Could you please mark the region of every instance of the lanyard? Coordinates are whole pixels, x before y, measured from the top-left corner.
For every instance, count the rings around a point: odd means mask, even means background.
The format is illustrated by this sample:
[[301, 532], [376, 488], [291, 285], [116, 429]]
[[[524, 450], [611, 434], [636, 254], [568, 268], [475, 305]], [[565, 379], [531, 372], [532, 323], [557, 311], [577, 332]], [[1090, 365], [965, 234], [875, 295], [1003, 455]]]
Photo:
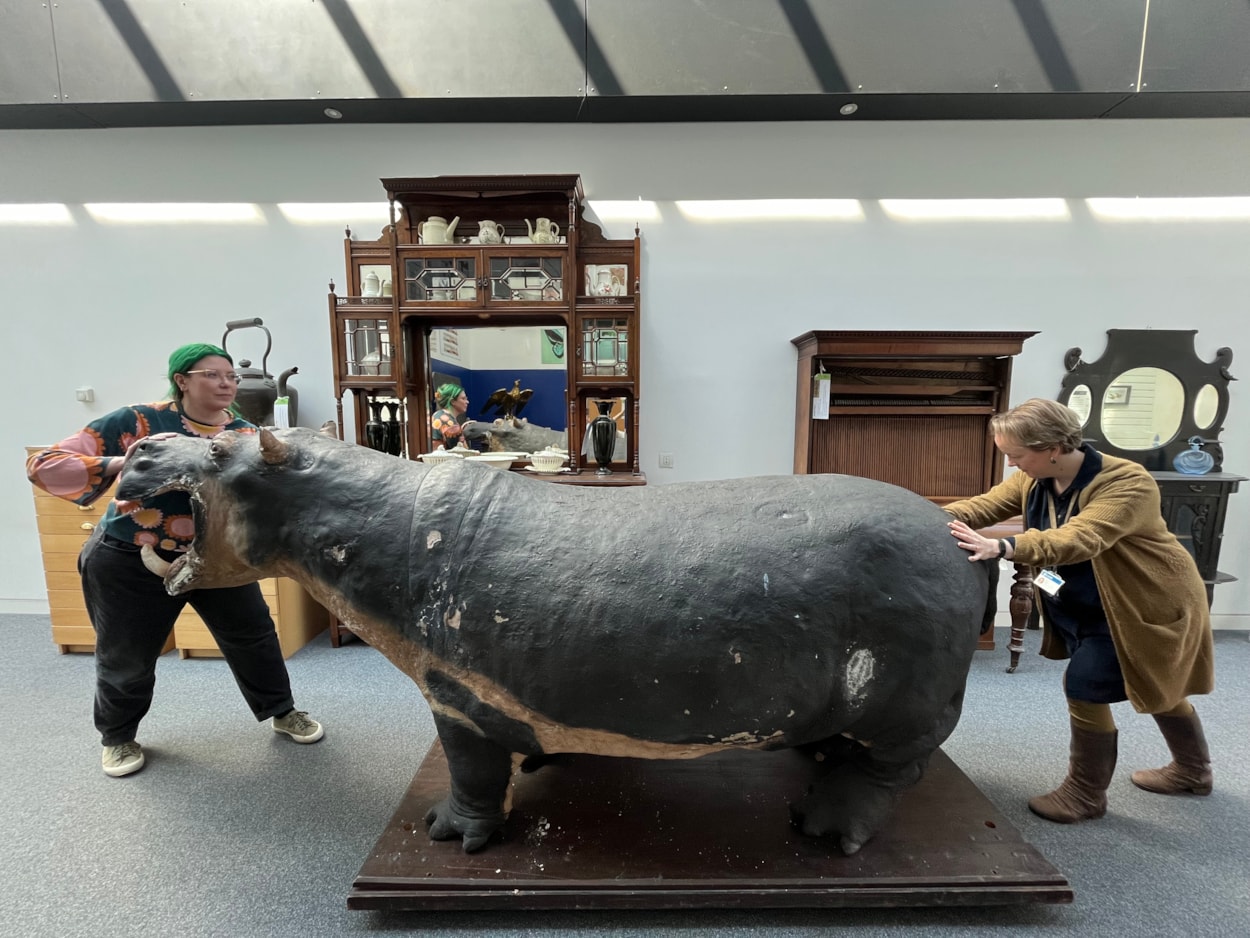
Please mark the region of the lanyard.
[[1050, 491], [1046, 491], [1046, 498], [1050, 524], [1052, 530], [1064, 523], [1070, 518], [1072, 511], [1079, 496], [1079, 492], [1072, 492], [1066, 509], [1061, 519], [1056, 520], [1055, 501], [1054, 497]]

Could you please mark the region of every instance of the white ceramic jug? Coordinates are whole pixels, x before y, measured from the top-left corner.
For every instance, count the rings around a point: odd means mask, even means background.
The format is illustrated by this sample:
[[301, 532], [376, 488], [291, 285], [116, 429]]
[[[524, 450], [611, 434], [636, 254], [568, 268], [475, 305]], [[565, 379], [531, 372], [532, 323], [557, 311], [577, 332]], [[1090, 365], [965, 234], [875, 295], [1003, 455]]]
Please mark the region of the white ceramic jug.
[[499, 244], [503, 242], [505, 230], [503, 225], [490, 220], [484, 220], [479, 223], [479, 243], [484, 244]]

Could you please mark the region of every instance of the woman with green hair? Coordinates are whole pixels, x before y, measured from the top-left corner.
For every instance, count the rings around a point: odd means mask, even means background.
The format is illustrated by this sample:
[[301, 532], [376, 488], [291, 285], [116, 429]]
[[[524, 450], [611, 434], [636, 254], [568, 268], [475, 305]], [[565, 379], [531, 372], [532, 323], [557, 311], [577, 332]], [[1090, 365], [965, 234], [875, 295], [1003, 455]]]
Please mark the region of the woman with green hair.
[[454, 383], [445, 383], [437, 389], [435, 400], [438, 408], [431, 418], [431, 433], [434, 447], [442, 446], [446, 449], [451, 449], [463, 441], [463, 432], [461, 421], [469, 406], [469, 401], [462, 387]]
[[[102, 770], [112, 778], [132, 774], [145, 766], [145, 754], [136, 739], [139, 725], [151, 705], [157, 661], [179, 614], [188, 603], [197, 611], [214, 637], [257, 721], [272, 719], [273, 730], [301, 743], [314, 743], [325, 734], [320, 724], [295, 708], [288, 675], [273, 621], [257, 583], [232, 588], [195, 590], [176, 597], [167, 595], [163, 581], [145, 568], [139, 551], [146, 545], [170, 562], [190, 547], [195, 531], [189, 493], [173, 490], [138, 504], [113, 501], [83, 548], [78, 563], [86, 605], [96, 637], [95, 725], [102, 737]], [[111, 487], [135, 442], [149, 437], [179, 435], [210, 438], [226, 430], [255, 434], [257, 428], [239, 416], [234, 404], [240, 379], [226, 350], [212, 344], [194, 343], [175, 348], [168, 361], [169, 397], [160, 402], [127, 406], [111, 411], [57, 444], [30, 457], [27, 464], [28, 479], [38, 487], [80, 505], [90, 505]]]

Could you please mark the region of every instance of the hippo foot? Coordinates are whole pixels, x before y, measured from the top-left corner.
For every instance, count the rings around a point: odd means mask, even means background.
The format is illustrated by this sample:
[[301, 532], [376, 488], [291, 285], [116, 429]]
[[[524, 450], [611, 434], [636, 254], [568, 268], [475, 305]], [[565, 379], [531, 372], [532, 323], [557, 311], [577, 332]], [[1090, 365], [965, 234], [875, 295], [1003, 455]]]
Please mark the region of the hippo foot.
[[434, 840], [441, 841], [462, 838], [463, 852], [472, 853], [482, 849], [496, 831], [502, 827], [505, 817], [501, 814], [487, 818], [471, 817], [458, 810], [454, 804], [454, 799], [449, 797], [432, 806], [425, 815], [425, 820], [429, 827], [429, 836]]
[[854, 854], [885, 825], [896, 803], [896, 790], [866, 776], [851, 766], [838, 769], [812, 787], [806, 796], [790, 806], [792, 823], [806, 835], [816, 837], [837, 836], [842, 853], [849, 856]]

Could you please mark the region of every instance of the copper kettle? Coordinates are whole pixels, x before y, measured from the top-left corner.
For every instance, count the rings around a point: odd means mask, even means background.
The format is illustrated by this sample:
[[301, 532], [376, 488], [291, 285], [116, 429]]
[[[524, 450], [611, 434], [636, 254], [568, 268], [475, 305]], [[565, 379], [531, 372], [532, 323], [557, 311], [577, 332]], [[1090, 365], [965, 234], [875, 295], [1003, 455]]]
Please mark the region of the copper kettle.
[[266, 333], [266, 347], [260, 369], [253, 368], [250, 359], [238, 359], [235, 370], [241, 379], [235, 403], [238, 410], [245, 419], [259, 426], [273, 426], [275, 419], [274, 413], [276, 400], [280, 397], [288, 397], [288, 423], [292, 426], [297, 425], [298, 392], [287, 384], [291, 375], [298, 373], [298, 368], [293, 367], [283, 372], [276, 380], [267, 370], [267, 361], [272, 345], [272, 338], [262, 319], [258, 318], [231, 321], [227, 323], [221, 345], [225, 350], [228, 336], [234, 330], [254, 327], [259, 328]]

